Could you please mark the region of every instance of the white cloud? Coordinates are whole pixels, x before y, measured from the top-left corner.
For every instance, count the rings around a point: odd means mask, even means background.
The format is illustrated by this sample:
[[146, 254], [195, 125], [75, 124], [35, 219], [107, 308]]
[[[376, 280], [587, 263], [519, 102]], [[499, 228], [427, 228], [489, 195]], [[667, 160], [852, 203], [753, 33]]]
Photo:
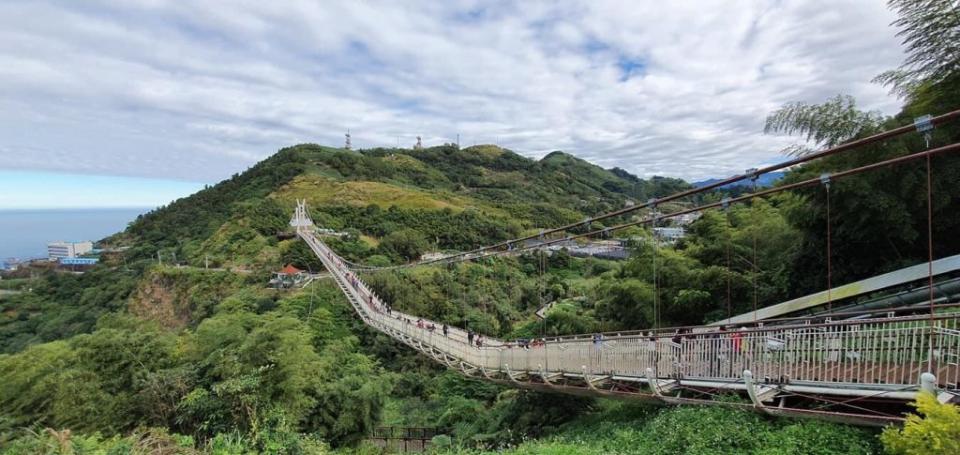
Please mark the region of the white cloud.
[[62, 170], [214, 181], [246, 167], [282, 147], [302, 141], [341, 145], [346, 128], [351, 130], [355, 147], [411, 145], [419, 133], [430, 144], [453, 140], [459, 132], [463, 144], [497, 142], [533, 158], [559, 148], [607, 167], [618, 166], [644, 176], [659, 174], [695, 179], [726, 175], [776, 159], [776, 152], [792, 140], [761, 134], [763, 116], [786, 101], [819, 102], [841, 91], [855, 96], [864, 107], [893, 113], [899, 104], [868, 80], [903, 59], [883, 2], [844, 1], [644, 2], [594, 1], [578, 3], [392, 2], [238, 1], [227, 6], [210, 2], [114, 1], [7, 1], [0, 5], [0, 168]]

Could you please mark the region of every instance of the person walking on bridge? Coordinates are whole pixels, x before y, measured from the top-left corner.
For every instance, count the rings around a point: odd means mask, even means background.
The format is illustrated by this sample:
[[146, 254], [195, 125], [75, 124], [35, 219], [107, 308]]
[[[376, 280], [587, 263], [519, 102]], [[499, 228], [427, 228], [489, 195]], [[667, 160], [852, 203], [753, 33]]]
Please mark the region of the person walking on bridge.
[[448, 337], [448, 326], [445, 324], [443, 324], [442, 327], [442, 332], [444, 337]]
[[602, 333], [595, 333], [593, 336], [593, 343], [595, 352], [594, 359], [597, 370], [601, 370], [602, 360], [603, 337]]

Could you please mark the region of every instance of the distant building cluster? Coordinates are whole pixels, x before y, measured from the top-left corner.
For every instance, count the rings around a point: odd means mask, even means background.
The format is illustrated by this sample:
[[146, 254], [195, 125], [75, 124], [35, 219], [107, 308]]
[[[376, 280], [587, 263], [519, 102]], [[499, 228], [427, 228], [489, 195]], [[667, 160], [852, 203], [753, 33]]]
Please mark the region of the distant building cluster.
[[74, 258], [93, 252], [93, 243], [89, 241], [75, 242], [56, 241], [47, 244], [48, 256], [50, 260], [55, 261], [63, 259]]
[[58, 241], [47, 243], [48, 258], [50, 261], [59, 263], [62, 266], [69, 266], [75, 270], [95, 265], [100, 261], [99, 255], [100, 251], [93, 248], [93, 242], [89, 241], [72, 242]]
[[654, 235], [660, 240], [670, 243], [675, 242], [685, 237], [686, 232], [684, 227], [658, 227], [654, 229]]
[[[615, 240], [597, 240], [587, 241], [581, 244], [575, 240], [566, 240], [552, 243], [545, 248], [549, 252], [565, 250], [572, 256], [581, 257], [586, 257], [590, 256], [608, 259], [625, 259], [630, 256], [630, 252], [628, 248], [626, 240]], [[533, 248], [545, 242], [534, 239], [524, 241], [524, 247], [529, 248]]]

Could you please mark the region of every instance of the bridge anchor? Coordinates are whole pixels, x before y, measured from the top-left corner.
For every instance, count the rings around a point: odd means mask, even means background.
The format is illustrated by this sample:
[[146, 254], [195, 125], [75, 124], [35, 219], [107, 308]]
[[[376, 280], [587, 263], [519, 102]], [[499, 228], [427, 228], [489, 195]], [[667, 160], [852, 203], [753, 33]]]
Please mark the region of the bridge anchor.
[[754, 382], [753, 375], [749, 370], [744, 370], [742, 374], [745, 385], [749, 396], [755, 408], [769, 414], [767, 407], [764, 402], [772, 401], [775, 396], [779, 393], [779, 389], [772, 387], [767, 387], [759, 385]]
[[678, 385], [678, 380], [668, 380], [662, 381], [657, 378], [652, 368], [647, 368], [645, 371], [645, 375], [648, 383], [654, 395], [662, 400], [666, 401], [664, 395], [675, 389]]
[[587, 372], [587, 368], [584, 364], [582, 367], [584, 381], [587, 387], [594, 391], [599, 391], [595, 384], [604, 382], [610, 379], [610, 376], [600, 376], [592, 378]]

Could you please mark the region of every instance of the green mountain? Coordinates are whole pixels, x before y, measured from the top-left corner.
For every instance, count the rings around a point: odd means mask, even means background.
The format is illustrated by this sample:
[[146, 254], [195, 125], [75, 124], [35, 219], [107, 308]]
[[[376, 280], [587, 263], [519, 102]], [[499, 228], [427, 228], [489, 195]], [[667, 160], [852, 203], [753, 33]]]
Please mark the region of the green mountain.
[[[537, 161], [495, 146], [483, 145], [462, 149], [449, 145], [418, 150], [402, 149], [380, 149], [351, 151], [306, 144], [284, 149], [241, 174], [138, 218], [125, 233], [109, 240], [113, 243], [132, 246], [138, 258], [155, 257], [157, 251], [195, 265], [207, 264], [258, 269], [274, 267], [293, 258], [286, 254], [290, 245], [275, 238], [283, 230], [296, 198], [306, 198], [318, 223], [336, 229], [355, 229], [369, 248], [357, 244], [351, 258], [360, 260], [377, 253], [375, 247], [383, 237], [400, 230], [412, 229], [425, 239], [424, 247], [435, 249], [466, 249], [516, 236], [528, 230], [573, 222], [590, 215], [622, 207], [630, 200], [644, 200], [690, 187], [682, 180], [662, 178], [643, 180], [621, 170], [606, 170], [562, 152], [554, 152]], [[394, 255], [393, 261], [410, 259]]]
[[[380, 454], [363, 440], [378, 426], [435, 427], [443, 435], [434, 439], [438, 453], [583, 454], [632, 453], [954, 453], [960, 421], [956, 406], [924, 396], [905, 428], [865, 429], [818, 421], [771, 419], [738, 407], [660, 407], [518, 390], [464, 377], [365, 327], [332, 281], [319, 279], [304, 289], [280, 290], [267, 287], [270, 271], [286, 263], [318, 269], [312, 254], [286, 227], [295, 199], [307, 199], [316, 223], [347, 233], [329, 244], [349, 259], [375, 264], [401, 263], [432, 249], [465, 249], [561, 224], [690, 187], [685, 182], [666, 178], [640, 179], [620, 169], [607, 170], [558, 151], [536, 161], [493, 146], [348, 151], [308, 144], [287, 148], [242, 173], [143, 216], [102, 244], [123, 248], [83, 275], [34, 268], [3, 276], [0, 297], [0, 454]], [[850, 281], [926, 260], [931, 230], [937, 258], [959, 253], [960, 158], [945, 153], [929, 160], [930, 168], [913, 164], [835, 180], [827, 193], [822, 187], [801, 189], [719, 211], [705, 211], [677, 244], [660, 248], [638, 241], [629, 260], [619, 262], [535, 254], [372, 273], [366, 282], [395, 308], [490, 335], [518, 338], [652, 327], [698, 324], [823, 288], [827, 275], [825, 226], [832, 226], [833, 283]], [[803, 135], [825, 146], [911, 124], [920, 115], [953, 111], [960, 103], [960, 82], [955, 55], [942, 52], [942, 38], [956, 30], [956, 20], [929, 21], [929, 17], [955, 17], [950, 2], [891, 1], [908, 45], [906, 65], [879, 77], [906, 98], [902, 112], [891, 118], [861, 111], [841, 96], [818, 105], [792, 103], [773, 114], [769, 129]], [[788, 170], [780, 186], [960, 141], [957, 122], [937, 126], [930, 136], [906, 135]], [[555, 303], [541, 321], [533, 313], [549, 301]]]
[[[302, 242], [290, 236], [288, 222], [296, 199], [307, 199], [317, 224], [349, 233], [331, 244], [352, 260], [386, 264], [408, 261], [429, 250], [471, 248], [624, 206], [629, 202], [689, 187], [676, 179], [641, 180], [620, 170], [610, 171], [557, 151], [538, 161], [492, 146], [349, 151], [307, 144], [286, 148], [238, 175], [137, 218], [127, 229], [101, 242], [126, 252], [104, 258], [103, 264], [82, 276], [49, 272], [11, 282], [28, 292], [0, 298], [0, 353], [0, 437], [0, 443], [29, 453], [44, 443], [18, 429], [31, 426], [70, 429], [86, 436], [89, 445], [127, 444], [93, 435], [130, 434], [134, 445], [142, 438], [232, 451], [231, 441], [261, 450], [271, 444], [294, 445], [306, 454], [326, 444], [351, 447], [376, 424], [440, 426], [467, 439], [501, 426], [502, 413], [522, 412], [512, 404], [517, 392], [461, 378], [362, 326], [331, 281], [317, 281], [309, 289], [277, 290], [266, 287], [270, 272], [287, 263], [316, 270], [320, 266]], [[537, 276], [532, 258], [507, 258], [443, 268], [434, 267], [368, 277], [373, 285], [400, 307], [495, 335], [532, 330], [533, 311], [546, 299], [580, 298], [613, 264], [558, 256], [550, 259], [552, 270]], [[568, 305], [552, 330], [591, 330], [592, 316]], [[553, 400], [558, 417], [588, 409], [590, 400]], [[535, 412], [534, 396], [522, 395], [523, 413]], [[471, 407], [474, 417], [440, 415]]]

